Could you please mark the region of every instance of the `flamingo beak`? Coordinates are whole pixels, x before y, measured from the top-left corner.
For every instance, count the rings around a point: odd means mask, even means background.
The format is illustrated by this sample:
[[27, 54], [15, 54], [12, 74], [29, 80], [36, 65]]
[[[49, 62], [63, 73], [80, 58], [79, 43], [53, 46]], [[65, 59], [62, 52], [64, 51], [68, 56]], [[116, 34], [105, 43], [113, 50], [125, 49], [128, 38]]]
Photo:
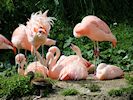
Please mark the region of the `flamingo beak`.
[[71, 50], [74, 46], [74, 44], [71, 43], [70, 46]]
[[13, 51], [15, 55], [16, 53], [16, 47], [13, 47]]

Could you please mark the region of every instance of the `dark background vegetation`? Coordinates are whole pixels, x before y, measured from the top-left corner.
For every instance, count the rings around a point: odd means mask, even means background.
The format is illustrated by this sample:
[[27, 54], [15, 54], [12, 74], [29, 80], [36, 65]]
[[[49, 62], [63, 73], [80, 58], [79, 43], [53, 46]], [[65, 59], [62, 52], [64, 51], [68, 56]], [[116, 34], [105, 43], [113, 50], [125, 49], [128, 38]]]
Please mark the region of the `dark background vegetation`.
[[[93, 53], [92, 49], [93, 49], [92, 41], [85, 37], [78, 39], [74, 38], [72, 32], [75, 25], [82, 20], [83, 17], [87, 15], [95, 15], [97, 16], [106, 22], [110, 27], [113, 33], [117, 38], [118, 40], [118, 44], [116, 48], [111, 48], [111, 44], [107, 42], [104, 42], [100, 43], [100, 47], [101, 54], [99, 63], [100, 62], [104, 62], [117, 65], [126, 70], [130, 70], [133, 63], [132, 57], [133, 50], [133, 46], [132, 48], [133, 41], [131, 37], [133, 36], [132, 34], [133, 28], [132, 30], [133, 18], [133, 1], [131, 0], [0, 0], [0, 33], [2, 34], [10, 40], [13, 32], [15, 28], [17, 28], [19, 24], [25, 24], [28, 20], [33, 12], [36, 12], [40, 10], [44, 12], [45, 10], [49, 9], [49, 11], [48, 16], [52, 16], [57, 18], [57, 20], [54, 25], [50, 32], [50, 38], [57, 40], [57, 46], [61, 49], [62, 53], [63, 54], [68, 55], [73, 54], [69, 47], [70, 43], [74, 43], [80, 47], [84, 57], [88, 60], [93, 61]], [[9, 63], [14, 64], [14, 56], [11, 50], [0, 50], [0, 62], [1, 62], [5, 64]], [[117, 25], [115, 26], [113, 25], [116, 21]], [[45, 54], [47, 52], [46, 48], [45, 50]]]

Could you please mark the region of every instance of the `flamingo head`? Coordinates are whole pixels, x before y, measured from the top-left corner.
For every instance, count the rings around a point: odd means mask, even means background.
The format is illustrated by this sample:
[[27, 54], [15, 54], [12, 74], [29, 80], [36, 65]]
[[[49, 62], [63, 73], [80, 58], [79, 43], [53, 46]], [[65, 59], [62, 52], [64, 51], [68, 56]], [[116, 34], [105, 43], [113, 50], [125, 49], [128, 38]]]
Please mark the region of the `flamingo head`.
[[105, 63], [100, 63], [97, 68], [96, 71], [97, 71], [101, 70], [107, 66], [107, 64]]
[[23, 68], [26, 63], [26, 59], [24, 55], [20, 53], [16, 55], [15, 58], [16, 66], [17, 64], [19, 68], [22, 69], [23, 69]]
[[79, 23], [74, 27], [73, 32], [74, 37], [78, 38], [81, 37], [86, 36], [86, 26], [87, 28], [86, 24], [82, 23]]
[[113, 47], [116, 47], [117, 41], [117, 39], [115, 37], [114, 40], [112, 42]]
[[52, 25], [54, 24], [54, 21], [53, 20], [57, 19], [53, 17], [47, 17], [48, 10], [47, 10], [43, 13], [40, 11], [37, 12], [32, 14], [31, 17], [27, 23], [27, 27], [30, 31], [31, 34], [30, 34], [28, 41], [29, 39], [29, 42], [35, 45], [37, 45], [34, 43], [38, 42], [39, 46], [40, 44], [44, 44], [46, 41], [46, 39], [48, 35]]
[[71, 44], [70, 48], [75, 52], [76, 52], [77, 55], [81, 56], [82, 55], [81, 52], [80, 48], [77, 46], [71, 43]]

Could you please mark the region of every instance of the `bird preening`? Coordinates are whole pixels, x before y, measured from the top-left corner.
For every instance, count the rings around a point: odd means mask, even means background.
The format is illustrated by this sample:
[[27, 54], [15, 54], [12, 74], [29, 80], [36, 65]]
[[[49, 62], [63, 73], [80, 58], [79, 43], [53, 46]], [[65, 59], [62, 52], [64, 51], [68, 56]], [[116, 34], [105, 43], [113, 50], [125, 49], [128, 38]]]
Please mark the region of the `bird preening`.
[[99, 18], [95, 16], [91, 15], [84, 17], [81, 22], [82, 23], [79, 23], [74, 27], [73, 32], [74, 37], [78, 38], [84, 36], [88, 37], [90, 39], [94, 42], [94, 60], [95, 66], [97, 66], [96, 61], [96, 59], [99, 55], [99, 51], [98, 42], [105, 41], [113, 42], [112, 43], [113, 47], [116, 47], [117, 40], [115, 36], [112, 33], [108, 25], [103, 21]]
[[[118, 77], [122, 77], [124, 73], [123, 72], [121, 68], [114, 65], [102, 63], [100, 63], [97, 67], [96, 60], [99, 55], [99, 51], [98, 42], [107, 41], [112, 42], [113, 47], [116, 47], [117, 41], [116, 37], [114, 36], [109, 27], [105, 22], [96, 16], [90, 15], [84, 17], [80, 23], [76, 24], [73, 30], [72, 34], [77, 38], [84, 36], [88, 37], [88, 38], [94, 42], [94, 64], [90, 61], [82, 57], [82, 52], [79, 47], [73, 44], [72, 43], [70, 47], [72, 51], [76, 53], [75, 55], [70, 55], [68, 56], [62, 55], [61, 50], [56, 46], [51, 46], [52, 45], [56, 45], [56, 41], [52, 39], [48, 38], [51, 28], [54, 24], [54, 22], [56, 18], [47, 16], [48, 10], [46, 10], [43, 14], [41, 11], [31, 14], [31, 18], [26, 22], [26, 25], [21, 24], [14, 30], [11, 38], [11, 42], [2, 35], [0, 33], [0, 49], [10, 49], [14, 51], [15, 54], [16, 52], [16, 48], [18, 49], [18, 53], [15, 57], [15, 61], [18, 66], [18, 74], [25, 76], [26, 76], [30, 73], [34, 74], [36, 73], [40, 73], [43, 78], [44, 79], [48, 77], [55, 80], [59, 80], [63, 81], [70, 80], [82, 80], [82, 79], [86, 80], [88, 76], [88, 75], [92, 69], [94, 70], [96, 79], [103, 80], [113, 79]], [[27, 64], [26, 55], [20, 53], [20, 49], [31, 51], [32, 54], [36, 56], [36, 60]], [[44, 55], [43, 49], [43, 45], [48, 45], [50, 46], [45, 56]], [[40, 54], [38, 50], [42, 45], [42, 55]], [[33, 84], [40, 85], [39, 81], [35, 81], [34, 79]]]

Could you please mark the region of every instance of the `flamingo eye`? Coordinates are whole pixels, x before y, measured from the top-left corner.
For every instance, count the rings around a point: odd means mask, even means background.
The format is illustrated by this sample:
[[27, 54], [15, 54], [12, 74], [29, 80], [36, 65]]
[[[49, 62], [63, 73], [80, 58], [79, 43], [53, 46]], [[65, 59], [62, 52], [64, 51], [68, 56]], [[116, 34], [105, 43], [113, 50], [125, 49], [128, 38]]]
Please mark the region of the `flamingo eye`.
[[42, 31], [40, 30], [37, 32], [42, 33]]
[[38, 27], [42, 29], [44, 27]]

